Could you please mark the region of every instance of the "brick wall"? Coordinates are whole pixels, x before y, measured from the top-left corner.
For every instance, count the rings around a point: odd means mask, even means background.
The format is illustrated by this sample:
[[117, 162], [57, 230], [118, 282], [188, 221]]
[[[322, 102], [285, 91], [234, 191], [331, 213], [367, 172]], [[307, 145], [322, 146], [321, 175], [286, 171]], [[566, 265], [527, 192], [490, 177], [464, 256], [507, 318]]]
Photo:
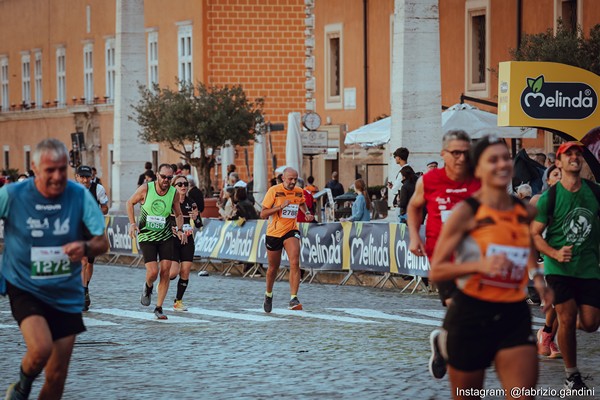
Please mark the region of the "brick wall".
[[[206, 36], [207, 62], [205, 82], [212, 85], [241, 84], [250, 100], [262, 96], [265, 100], [265, 118], [273, 123], [285, 123], [287, 128], [287, 116], [290, 111], [303, 112], [305, 99], [304, 78], [304, 0], [206, 0]], [[272, 133], [273, 151], [277, 158], [278, 167], [285, 164], [285, 143], [286, 131]], [[243, 148], [237, 148], [236, 163], [242, 179], [248, 180]], [[252, 145], [248, 148], [250, 170], [253, 170]]]

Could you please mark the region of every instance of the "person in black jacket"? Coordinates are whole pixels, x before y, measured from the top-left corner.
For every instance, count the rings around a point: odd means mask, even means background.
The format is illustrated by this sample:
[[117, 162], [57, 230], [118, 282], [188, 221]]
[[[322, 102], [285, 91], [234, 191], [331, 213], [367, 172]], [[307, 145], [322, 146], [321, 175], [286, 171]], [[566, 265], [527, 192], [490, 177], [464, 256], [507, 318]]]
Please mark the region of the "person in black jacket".
[[411, 197], [414, 193], [416, 184], [418, 177], [415, 172], [410, 166], [406, 165], [401, 169], [402, 179], [402, 185], [399, 194], [398, 207], [400, 211], [400, 222], [406, 223], [406, 219], [407, 207]]
[[153, 176], [153, 181], [156, 180], [156, 176], [152, 170], [152, 163], [150, 162], [146, 162], [145, 165], [145, 169], [144, 173], [140, 174], [137, 184], [139, 186], [146, 182], [146, 174], [150, 174], [147, 176]]
[[[189, 175], [185, 178], [187, 178], [189, 185], [189, 189], [187, 195], [197, 206], [198, 212], [201, 214], [204, 210], [205, 207], [204, 202], [204, 196], [202, 191], [197, 187], [195, 182], [193, 178]], [[199, 228], [202, 226], [202, 220], [200, 217], [199, 221], [199, 225], [196, 227]]]
[[234, 192], [234, 196], [233, 198], [235, 210], [232, 220], [237, 220], [241, 218], [245, 220], [252, 220], [259, 219], [258, 213], [248, 198], [246, 188], [242, 187], [237, 187]]

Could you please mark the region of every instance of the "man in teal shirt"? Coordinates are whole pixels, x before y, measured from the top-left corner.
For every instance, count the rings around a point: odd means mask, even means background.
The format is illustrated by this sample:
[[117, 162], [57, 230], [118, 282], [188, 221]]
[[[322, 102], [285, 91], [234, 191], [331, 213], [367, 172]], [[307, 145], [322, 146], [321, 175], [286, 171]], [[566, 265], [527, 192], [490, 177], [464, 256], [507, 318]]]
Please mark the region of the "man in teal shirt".
[[[553, 289], [555, 296], [554, 304], [559, 321], [558, 343], [563, 356], [567, 378], [564, 388], [571, 389], [588, 388], [583, 382], [577, 367], [576, 340], [576, 328], [582, 329], [587, 332], [595, 332], [600, 327], [600, 258], [599, 254], [600, 226], [598, 215], [599, 204], [588, 182], [584, 182], [580, 175], [583, 162], [583, 145], [578, 142], [566, 142], [559, 147], [556, 154], [556, 166], [562, 170], [562, 178], [556, 185], [556, 194], [553, 215], [548, 215], [552, 206], [549, 202], [549, 191], [544, 192], [537, 203], [538, 214], [532, 225], [532, 233], [535, 246], [544, 256], [544, 271], [548, 285]], [[545, 237], [541, 234], [546, 230]]]
[[26, 351], [21, 363], [20, 380], [10, 386], [6, 394], [6, 399], [27, 399], [37, 376], [45, 369], [45, 381], [38, 398], [61, 398], [76, 335], [86, 330], [81, 315], [84, 304], [84, 292], [81, 283], [81, 258], [99, 256], [108, 249], [108, 241], [104, 233], [104, 218], [96, 202], [87, 189], [76, 183], [67, 180], [68, 154], [66, 146], [56, 139], [45, 139], [34, 149], [32, 167], [36, 177], [3, 187], [0, 191], [0, 215], [5, 225], [5, 245], [2, 265], [0, 269], [0, 295], [8, 294], [13, 316], [18, 323], [26, 345]]

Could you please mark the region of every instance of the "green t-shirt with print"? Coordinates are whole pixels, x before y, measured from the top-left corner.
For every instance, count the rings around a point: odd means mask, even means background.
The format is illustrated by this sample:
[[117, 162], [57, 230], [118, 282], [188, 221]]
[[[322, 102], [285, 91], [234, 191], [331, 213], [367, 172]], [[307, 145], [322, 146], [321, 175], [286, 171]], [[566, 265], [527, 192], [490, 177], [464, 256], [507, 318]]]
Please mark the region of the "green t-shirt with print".
[[[566, 190], [559, 181], [556, 185], [556, 200], [553, 218], [551, 225], [547, 226], [546, 241], [553, 249], [559, 249], [565, 246], [572, 245], [573, 256], [570, 262], [560, 262], [544, 254], [544, 267], [546, 275], [556, 274], [588, 279], [592, 278], [600, 279], [600, 253], [599, 249], [600, 237], [600, 222], [598, 216], [598, 201], [585, 181], [577, 192], [571, 192]], [[545, 224], [549, 223], [547, 214], [549, 191], [545, 191], [541, 196], [537, 204], [538, 213], [535, 220]]]

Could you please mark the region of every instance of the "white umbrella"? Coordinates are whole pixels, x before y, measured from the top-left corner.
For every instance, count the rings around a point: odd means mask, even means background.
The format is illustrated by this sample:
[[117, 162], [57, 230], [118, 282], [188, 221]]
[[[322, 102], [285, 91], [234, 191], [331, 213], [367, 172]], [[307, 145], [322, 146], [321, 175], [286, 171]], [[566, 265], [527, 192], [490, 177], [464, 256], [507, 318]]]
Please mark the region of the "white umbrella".
[[391, 117], [387, 117], [377, 121], [363, 126], [348, 133], [345, 138], [344, 145], [359, 144], [364, 147], [373, 147], [385, 144], [390, 141], [391, 123]]
[[495, 134], [500, 137], [505, 138], [537, 138], [537, 130], [533, 128], [507, 127], [501, 127], [497, 126], [497, 115], [489, 112], [483, 111], [471, 105], [462, 103], [464, 104], [456, 104], [442, 113], [442, 128], [444, 133], [450, 130], [463, 130], [467, 132], [473, 140], [488, 134]]
[[227, 169], [228, 165], [235, 163], [234, 149], [233, 147], [228, 140], [225, 145], [221, 149], [221, 158], [222, 178], [223, 182], [227, 182], [228, 178], [227, 173]]
[[300, 133], [301, 130], [300, 125], [300, 112], [292, 112], [288, 114], [288, 127], [286, 141], [286, 164], [287, 166], [295, 169], [300, 176], [302, 172], [303, 151]]
[[[501, 127], [497, 126], [497, 115], [492, 113], [480, 110], [475, 107], [468, 104], [457, 104], [442, 112], [442, 131], [446, 132], [450, 130], [464, 130], [474, 139], [480, 138], [484, 135], [493, 133], [504, 138], [537, 138], [537, 130], [533, 128], [505, 127]], [[390, 141], [391, 123], [391, 116], [369, 124], [368, 124], [348, 133], [344, 141], [344, 145], [358, 144], [364, 147], [373, 147], [385, 144]]]
[[267, 167], [268, 161], [267, 157], [266, 138], [263, 134], [255, 136], [253, 160], [253, 194], [255, 199], [258, 204], [262, 203], [262, 201], [268, 189], [268, 171]]

